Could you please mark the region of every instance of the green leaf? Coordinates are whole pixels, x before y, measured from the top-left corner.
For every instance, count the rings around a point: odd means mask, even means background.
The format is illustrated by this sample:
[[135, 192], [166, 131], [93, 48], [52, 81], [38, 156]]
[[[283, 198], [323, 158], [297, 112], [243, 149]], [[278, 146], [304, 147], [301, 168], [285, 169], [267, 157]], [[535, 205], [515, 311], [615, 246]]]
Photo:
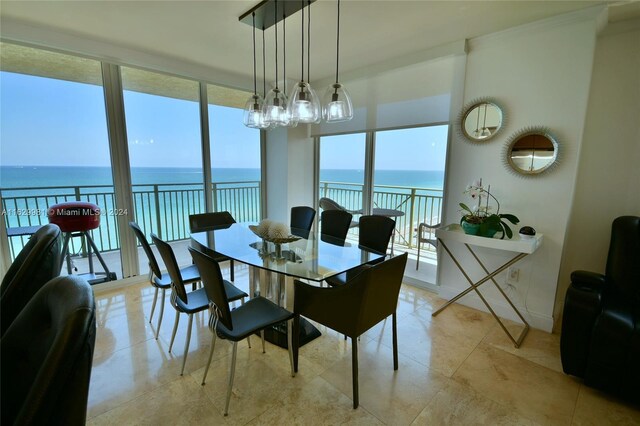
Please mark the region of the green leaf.
[[513, 224], [517, 224], [519, 223], [519, 219], [514, 215], [510, 214], [500, 214], [500, 217], [509, 221]]
[[[502, 220], [501, 224], [504, 230], [504, 232], [509, 239], [511, 239], [513, 235], [513, 233], [511, 229], [508, 225], [508, 224], [503, 221]], [[518, 221], [514, 222], [517, 223], [517, 222]]]
[[469, 212], [471, 214], [473, 214], [473, 212], [467, 205], [463, 203], [459, 203], [460, 207], [465, 210]]

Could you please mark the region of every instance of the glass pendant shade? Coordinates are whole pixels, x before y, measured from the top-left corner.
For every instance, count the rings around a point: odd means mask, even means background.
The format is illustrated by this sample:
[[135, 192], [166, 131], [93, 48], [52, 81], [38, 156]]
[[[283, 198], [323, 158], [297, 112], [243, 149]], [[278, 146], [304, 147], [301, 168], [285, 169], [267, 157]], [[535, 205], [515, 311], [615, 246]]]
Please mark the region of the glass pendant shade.
[[351, 120], [353, 117], [353, 107], [351, 97], [345, 87], [339, 83], [335, 83], [328, 87], [323, 98], [323, 117], [326, 122], [338, 122]]
[[250, 128], [259, 128], [257, 129], [265, 128], [263, 116], [263, 101], [261, 96], [257, 94], [254, 94], [250, 96], [245, 105], [244, 112], [244, 125]]
[[301, 80], [296, 86], [294, 91], [289, 101], [288, 107], [291, 116], [291, 120], [300, 123], [319, 123], [321, 118], [321, 112], [319, 99], [313, 88], [307, 83]]
[[265, 123], [271, 127], [280, 126], [286, 126], [289, 122], [289, 118], [287, 112], [287, 97], [279, 89], [275, 88], [268, 92], [267, 96], [266, 96], [263, 108], [263, 112]]

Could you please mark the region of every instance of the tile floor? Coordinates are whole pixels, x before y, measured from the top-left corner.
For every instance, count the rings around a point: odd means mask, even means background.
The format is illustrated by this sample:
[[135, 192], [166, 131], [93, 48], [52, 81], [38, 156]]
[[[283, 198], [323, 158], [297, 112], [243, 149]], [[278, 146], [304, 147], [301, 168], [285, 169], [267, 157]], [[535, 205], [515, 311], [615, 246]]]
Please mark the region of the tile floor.
[[[267, 343], [266, 353], [262, 353], [259, 338], [253, 338], [251, 350], [245, 342], [239, 343], [236, 375], [228, 418], [222, 416], [230, 358], [230, 343], [218, 340], [206, 385], [200, 385], [211, 341], [205, 313], [196, 315], [184, 377], [179, 375], [187, 322], [185, 316], [181, 320], [173, 353], [167, 353], [175, 313], [167, 300], [158, 340], [154, 339], [159, 303], [151, 325], [149, 319], [154, 290], [148, 285], [142, 284], [96, 295], [98, 329], [89, 397], [88, 425], [133, 424], [167, 425], [196, 424], [306, 425], [323, 424], [453, 425], [478, 424], [640, 425], [640, 411], [582, 385], [580, 381], [562, 373], [559, 357], [559, 337], [532, 329], [519, 350], [514, 348], [490, 315], [459, 305], [453, 305], [436, 318], [431, 317], [432, 310], [444, 302], [433, 293], [404, 284], [398, 306], [399, 371], [393, 371], [390, 320], [379, 324], [361, 337], [359, 348], [360, 407], [353, 411], [351, 396], [351, 346], [337, 333], [320, 326], [322, 336], [300, 349], [299, 374], [290, 378], [288, 354], [285, 350]], [[248, 287], [246, 269], [236, 267], [236, 281], [240, 287]]]

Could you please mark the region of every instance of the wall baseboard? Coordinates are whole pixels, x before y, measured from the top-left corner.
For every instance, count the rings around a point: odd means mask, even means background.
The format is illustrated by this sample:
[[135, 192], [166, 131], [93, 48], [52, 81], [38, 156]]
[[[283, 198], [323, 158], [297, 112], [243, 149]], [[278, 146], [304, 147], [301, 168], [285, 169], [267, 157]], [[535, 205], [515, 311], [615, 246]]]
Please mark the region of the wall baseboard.
[[145, 275], [140, 275], [103, 283], [93, 285], [94, 294], [99, 294], [118, 289], [127, 287], [146, 282], [148, 282], [147, 278], [145, 273]]

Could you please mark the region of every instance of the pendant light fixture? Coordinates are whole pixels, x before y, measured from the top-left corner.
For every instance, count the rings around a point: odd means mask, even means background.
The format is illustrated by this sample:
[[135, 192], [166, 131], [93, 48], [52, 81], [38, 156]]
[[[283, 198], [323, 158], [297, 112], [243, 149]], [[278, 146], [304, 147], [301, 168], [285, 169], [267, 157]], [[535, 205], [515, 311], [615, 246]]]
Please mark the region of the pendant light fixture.
[[253, 70], [254, 92], [246, 102], [244, 112], [244, 125], [251, 128], [264, 128], [263, 111], [262, 113], [263, 105], [263, 98], [257, 92], [256, 58], [256, 49], [255, 26], [255, 11], [252, 15], [253, 25]]
[[328, 87], [323, 98], [323, 118], [328, 122], [338, 122], [351, 120], [353, 117], [353, 108], [350, 94], [346, 89], [339, 81], [339, 58], [340, 36], [340, 0], [337, 0], [337, 32], [336, 55], [336, 82]]
[[321, 115], [321, 111], [319, 99], [316, 93], [309, 83], [304, 81], [304, 63], [305, 59], [304, 54], [304, 0], [301, 0], [302, 18], [301, 20], [302, 24], [301, 38], [302, 42], [301, 55], [301, 80], [296, 86], [289, 101], [289, 109], [292, 119], [300, 123], [314, 123], [319, 122]]
[[[287, 95], [287, 85], [288, 83], [286, 75], [286, 17], [286, 9], [287, 8], [283, 7], [282, 23], [283, 29], [283, 90], [286, 97]], [[286, 115], [288, 122], [288, 127], [297, 127], [298, 121], [292, 116], [289, 104], [287, 101], [286, 110], [287, 108]]]
[[[271, 127], [288, 125], [287, 103], [288, 101], [286, 95], [278, 88], [278, 53], [277, 30], [277, 23], [276, 21], [275, 28], [275, 87], [266, 95], [263, 108], [264, 120]], [[278, 5], [277, 0], [275, 0], [275, 16], [278, 16]]]

